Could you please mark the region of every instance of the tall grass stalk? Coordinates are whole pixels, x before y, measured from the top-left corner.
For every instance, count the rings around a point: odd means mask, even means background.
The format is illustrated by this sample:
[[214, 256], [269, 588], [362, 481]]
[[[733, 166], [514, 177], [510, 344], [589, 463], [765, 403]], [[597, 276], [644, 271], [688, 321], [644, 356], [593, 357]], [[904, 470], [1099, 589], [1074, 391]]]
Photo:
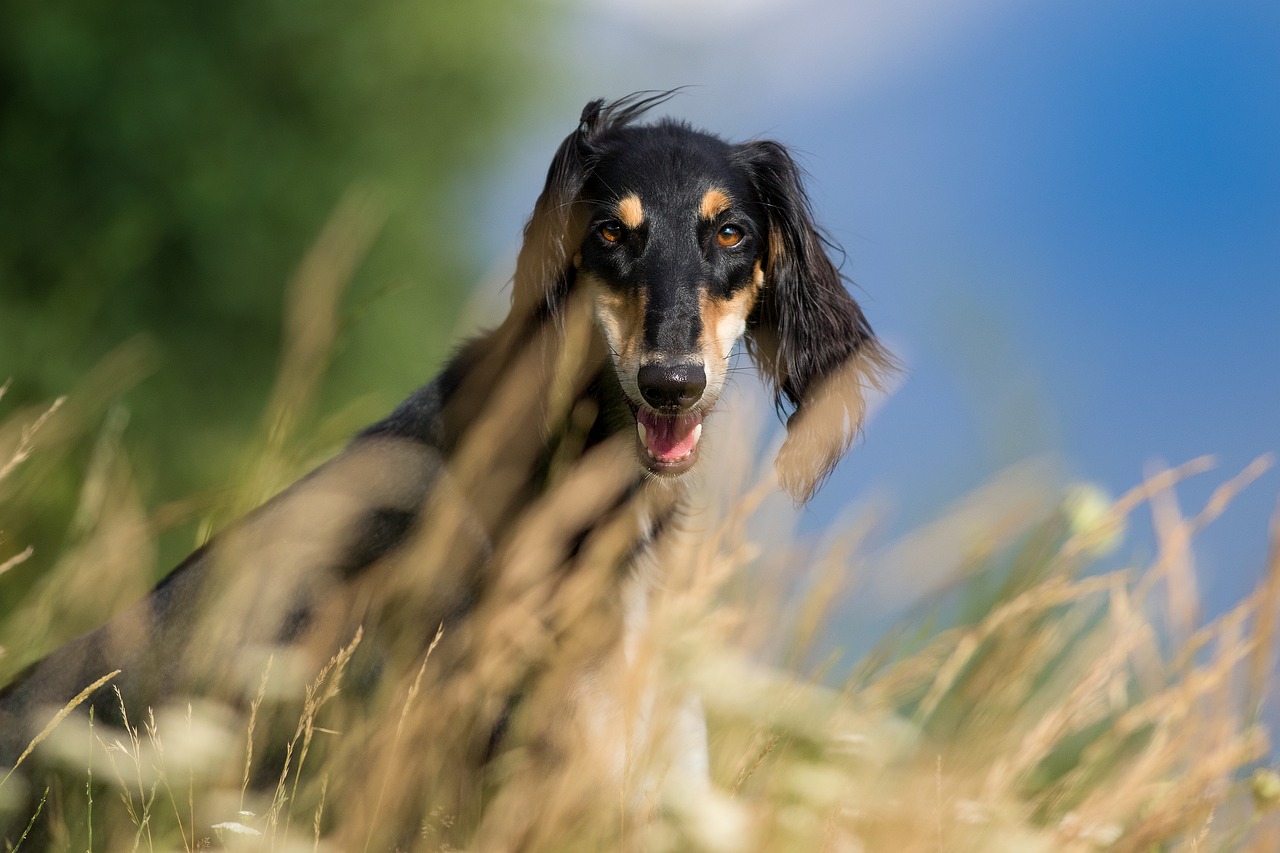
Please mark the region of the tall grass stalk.
[[[1001, 477], [897, 544], [878, 544], [878, 515], [852, 509], [822, 543], [793, 535], [759, 436], [720, 431], [708, 420], [708, 452], [695, 508], [657, 555], [661, 578], [627, 666], [601, 669], [618, 712], [600, 725], [626, 731], [623, 768], [594, 741], [559, 743], [554, 770], [536, 761], [542, 721], [554, 721], [575, 655], [609, 654], [609, 567], [630, 545], [625, 518], [569, 545], [578, 521], [617, 503], [617, 460], [603, 455], [553, 461], [546, 499], [517, 521], [490, 558], [500, 568], [466, 620], [441, 626], [432, 598], [474, 553], [467, 512], [446, 487], [424, 507], [417, 536], [370, 581], [354, 581], [316, 617], [338, 641], [265, 647], [245, 640], [278, 589], [236, 586], [193, 626], [233, 682], [217, 704], [175, 695], [176, 708], [121, 708], [122, 730], [74, 712], [113, 672], [58, 710], [0, 783], [0, 825], [16, 849], [31, 837], [84, 840], [88, 849], [536, 850], [875, 851], [1107, 851], [1280, 849], [1279, 795], [1268, 793], [1270, 744], [1262, 722], [1273, 681], [1280, 588], [1280, 513], [1256, 590], [1225, 613], [1205, 619], [1195, 563], [1195, 537], [1272, 463], [1266, 456], [1222, 482], [1203, 506], [1184, 512], [1177, 487], [1213, 469], [1210, 458], [1156, 469], [1118, 501], [1058, 486], [1027, 467]], [[294, 280], [281, 376], [271, 394], [259, 458], [249, 462], [230, 509], [237, 512], [294, 479], [311, 452], [296, 449], [339, 322], [342, 285], [379, 229], [377, 206], [357, 193], [346, 200]], [[56, 613], [95, 590], [146, 588], [145, 537], [159, 525], [144, 513], [116, 439], [125, 422], [114, 419], [86, 483], [76, 541], [4, 627], [4, 637], [25, 637], [24, 657], [56, 641]], [[494, 476], [491, 452], [532, 428], [522, 414], [545, 387], [522, 376], [494, 392], [500, 409], [476, 426], [449, 476], [464, 484]], [[674, 771], [664, 740], [682, 721], [688, 695], [699, 696], [709, 724], [710, 786], [694, 785]], [[35, 453], [57, 451], [45, 430], [66, 413], [59, 402], [0, 424], [0, 485]], [[523, 700], [510, 724], [513, 749], [499, 753], [477, 778], [458, 776], [471, 745], [455, 735], [477, 720], [498, 720], [510, 696]], [[283, 516], [248, 544], [279, 546], [261, 566], [282, 576], [320, 539], [289, 536], [297, 519]], [[1125, 559], [1124, 535], [1148, 506], [1157, 549], [1148, 563]], [[912, 596], [917, 602], [878, 644], [858, 635], [857, 623]], [[357, 491], [413, 457], [389, 455], [342, 483]], [[570, 313], [559, 332], [580, 352], [590, 318]], [[552, 395], [571, 402], [572, 369], [558, 365]], [[840, 642], [872, 647], [856, 661], [840, 656]], [[334, 511], [323, 491], [301, 515]], [[29, 557], [21, 551], [0, 563], [0, 576]]]

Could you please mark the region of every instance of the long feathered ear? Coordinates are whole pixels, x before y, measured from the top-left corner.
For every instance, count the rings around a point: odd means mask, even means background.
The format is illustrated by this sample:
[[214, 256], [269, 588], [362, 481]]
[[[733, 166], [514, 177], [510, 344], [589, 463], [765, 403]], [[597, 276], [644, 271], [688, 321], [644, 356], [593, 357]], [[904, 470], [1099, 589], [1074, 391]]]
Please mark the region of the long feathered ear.
[[523, 242], [517, 259], [513, 291], [513, 311], [523, 317], [535, 314], [552, 313], [566, 293], [569, 285], [569, 260], [581, 239], [578, 204], [588, 173], [589, 142], [597, 132], [604, 101], [597, 99], [588, 103], [582, 112], [578, 128], [564, 139], [558, 148], [549, 168], [545, 184], [525, 229]]
[[586, 225], [581, 202], [582, 192], [608, 133], [626, 126], [676, 94], [679, 89], [661, 92], [638, 92], [608, 103], [602, 99], [593, 100], [584, 107], [577, 128], [562, 141], [549, 167], [546, 182], [524, 231], [524, 240], [517, 259], [513, 292], [513, 309], [523, 315], [553, 313], [567, 294], [572, 282], [571, 260], [580, 245]]
[[892, 357], [880, 346], [861, 309], [845, 288], [844, 281], [828, 252], [830, 245], [815, 224], [798, 165], [782, 144], [763, 141], [746, 144], [739, 149], [768, 223], [764, 265], [764, 286], [747, 324], [746, 347], [761, 372], [772, 385], [780, 414], [787, 415], [787, 437], [776, 460], [780, 482], [798, 503], [809, 499], [846, 451], [864, 420], [868, 390], [883, 389], [885, 378], [895, 367]]

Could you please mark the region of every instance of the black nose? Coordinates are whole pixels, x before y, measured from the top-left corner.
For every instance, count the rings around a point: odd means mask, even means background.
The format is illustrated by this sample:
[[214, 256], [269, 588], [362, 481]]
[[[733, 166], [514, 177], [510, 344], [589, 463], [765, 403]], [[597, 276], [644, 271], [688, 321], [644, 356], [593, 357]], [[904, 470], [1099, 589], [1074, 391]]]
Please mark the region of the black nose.
[[637, 378], [639, 389], [645, 401], [654, 408], [661, 411], [686, 410], [699, 401], [706, 386], [705, 372], [701, 364], [681, 364], [672, 366], [655, 364], [640, 367]]

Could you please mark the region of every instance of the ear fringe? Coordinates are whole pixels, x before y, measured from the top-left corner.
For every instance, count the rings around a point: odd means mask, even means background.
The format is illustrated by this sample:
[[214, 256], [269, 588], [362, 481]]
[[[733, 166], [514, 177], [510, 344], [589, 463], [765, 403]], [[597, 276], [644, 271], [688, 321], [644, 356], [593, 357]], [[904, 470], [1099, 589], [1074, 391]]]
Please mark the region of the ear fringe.
[[873, 392], [886, 393], [890, 378], [899, 369], [896, 360], [874, 339], [867, 339], [857, 353], [838, 369], [820, 379], [807, 395], [803, 403], [787, 420], [787, 436], [774, 463], [779, 483], [798, 505], [807, 503], [822, 485], [859, 434], [865, 421], [868, 399]]
[[553, 312], [567, 290], [570, 246], [575, 242], [575, 208], [587, 175], [587, 141], [602, 102], [593, 100], [585, 109], [578, 129], [563, 140], [552, 160], [543, 190], [525, 227], [523, 242], [517, 258], [512, 298], [514, 315], [522, 317]]
[[747, 351], [773, 389], [780, 416], [793, 409], [787, 420], [788, 436], [777, 461], [781, 484], [800, 503], [808, 500], [847, 450], [861, 426], [865, 411], [865, 393], [868, 388], [883, 389], [887, 376], [895, 370], [893, 358], [882, 348], [828, 253], [834, 246], [815, 225], [810, 202], [803, 188], [802, 171], [785, 147], [775, 142], [763, 141], [741, 146], [740, 155], [750, 173], [769, 227], [765, 286], [748, 325]]

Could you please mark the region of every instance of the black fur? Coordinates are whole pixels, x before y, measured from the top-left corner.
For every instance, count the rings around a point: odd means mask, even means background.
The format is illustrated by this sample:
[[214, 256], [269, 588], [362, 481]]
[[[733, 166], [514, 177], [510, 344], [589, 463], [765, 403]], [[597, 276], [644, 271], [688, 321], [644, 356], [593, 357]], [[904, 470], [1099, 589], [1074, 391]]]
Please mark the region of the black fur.
[[[145, 706], [214, 684], [234, 661], [236, 644], [301, 642], [321, 630], [331, 631], [325, 650], [342, 644], [351, 625], [384, 625], [388, 612], [410, 613], [408, 638], [383, 629], [381, 642], [422, 650], [441, 621], [456, 620], [510, 581], [500, 574], [512, 560], [522, 526], [589, 462], [609, 471], [612, 458], [631, 460], [616, 481], [602, 485], [595, 514], [564, 521], [556, 572], [580, 571], [591, 532], [620, 522], [638, 501], [646, 501], [651, 525], [638, 527], [616, 557], [618, 578], [680, 512], [680, 477], [636, 463], [636, 429], [647, 402], [635, 399], [635, 377], [620, 375], [619, 354], [606, 348], [584, 285], [587, 275], [619, 305], [643, 297], [645, 363], [678, 366], [666, 375], [684, 383], [709, 320], [698, 313], [707, 300], [725, 304], [753, 286], [755, 270], [763, 270], [763, 283], [746, 323], [745, 348], [773, 387], [790, 434], [778, 463], [782, 482], [798, 500], [806, 500], [847, 448], [861, 421], [864, 389], [877, 383], [888, 360], [830, 258], [792, 156], [774, 141], [735, 145], [677, 122], [638, 123], [647, 112], [672, 97], [670, 91], [590, 103], [556, 153], [525, 233], [514, 276], [511, 313], [499, 328], [464, 345], [434, 380], [354, 440], [346, 451], [191, 556], [136, 607], [33, 665], [0, 693], [0, 765], [11, 763], [47, 718], [31, 717], [36, 708], [61, 704], [113, 668], [127, 701]], [[625, 187], [645, 196], [647, 219], [614, 244], [599, 236]], [[714, 222], [683, 216], [711, 186], [724, 188], [735, 204]], [[398, 566], [442, 543], [430, 539], [447, 521], [451, 528], [430, 569], [413, 568], [418, 585], [402, 587]], [[488, 754], [506, 725], [506, 706], [477, 722], [476, 754]], [[584, 324], [590, 329], [580, 362], [567, 363], [565, 340]], [[226, 612], [228, 599], [247, 612], [213, 632], [203, 619]], [[272, 583], [286, 584], [282, 603], [274, 612], [259, 600]], [[307, 556], [282, 569], [274, 555], [283, 541]], [[100, 693], [94, 701], [100, 718], [114, 716], [115, 697]], [[719, 249], [717, 229], [735, 229], [742, 241]], [[687, 404], [699, 419], [715, 400]], [[506, 432], [488, 433], [496, 419]]]
[[[766, 271], [769, 282], [749, 322], [746, 346], [759, 367], [775, 388], [775, 400], [780, 412], [789, 412], [788, 427], [799, 430], [806, 404], [813, 402], [823, 382], [845, 382], [845, 389], [833, 389], [840, 404], [819, 425], [807, 428], [807, 439], [816, 445], [808, 460], [793, 453], [792, 462], [799, 470], [781, 470], [782, 481], [797, 499], [808, 499], [847, 450], [863, 419], [865, 386], [880, 388], [885, 373], [894, 369], [893, 360], [879, 345], [861, 309], [848, 292], [841, 275], [828, 253], [832, 247], [815, 223], [810, 203], [803, 187], [801, 170], [787, 149], [774, 141], [760, 141], [741, 146], [738, 152], [753, 181], [769, 222], [770, 242]], [[838, 375], [853, 366], [853, 374]]]

